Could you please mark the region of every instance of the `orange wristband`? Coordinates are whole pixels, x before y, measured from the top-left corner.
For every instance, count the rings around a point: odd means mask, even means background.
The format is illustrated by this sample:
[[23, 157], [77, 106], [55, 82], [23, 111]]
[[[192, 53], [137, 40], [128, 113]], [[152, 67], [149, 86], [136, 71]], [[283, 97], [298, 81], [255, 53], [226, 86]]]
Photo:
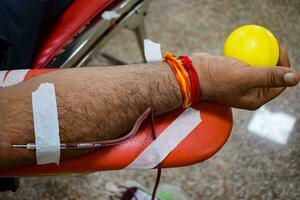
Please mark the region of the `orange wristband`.
[[191, 105], [192, 101], [191, 100], [191, 87], [189, 77], [183, 65], [182, 64], [181, 60], [177, 59], [172, 53], [168, 52], [167, 51], [164, 57], [163, 56], [163, 61], [167, 62], [170, 66], [172, 70], [174, 73], [179, 85], [183, 98], [183, 102], [182, 107], [185, 108]]

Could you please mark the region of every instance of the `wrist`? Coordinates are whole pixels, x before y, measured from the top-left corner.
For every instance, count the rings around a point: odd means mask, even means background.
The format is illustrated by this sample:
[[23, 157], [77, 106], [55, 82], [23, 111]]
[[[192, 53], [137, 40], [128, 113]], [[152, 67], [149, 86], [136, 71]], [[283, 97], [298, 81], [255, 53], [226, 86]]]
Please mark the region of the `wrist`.
[[207, 61], [203, 57], [199, 56], [191, 56], [190, 58], [193, 63], [195, 70], [198, 76], [200, 87], [200, 91], [201, 95], [200, 100], [203, 101], [212, 100], [212, 96], [210, 93], [210, 88], [208, 83], [209, 77], [209, 73], [206, 73], [207, 69], [207, 64], [206, 66]]

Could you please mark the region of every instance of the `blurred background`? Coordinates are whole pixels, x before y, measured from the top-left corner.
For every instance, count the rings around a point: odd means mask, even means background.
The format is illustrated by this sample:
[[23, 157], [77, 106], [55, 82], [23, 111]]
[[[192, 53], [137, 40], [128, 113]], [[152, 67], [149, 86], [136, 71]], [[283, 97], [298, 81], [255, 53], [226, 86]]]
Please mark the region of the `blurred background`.
[[[211, 159], [193, 166], [175, 169], [163, 169], [162, 183], [176, 186], [186, 193], [188, 199], [196, 200], [203, 199], [300, 199], [300, 102], [300, 85], [294, 88], [286, 90], [281, 96], [264, 106], [264, 108], [257, 111], [248, 111], [233, 109], [234, 119], [234, 125], [231, 136], [223, 148]], [[161, 44], [163, 51], [170, 50], [178, 55], [185, 54], [190, 55], [194, 52], [206, 52], [214, 54], [222, 54], [225, 40], [229, 33], [238, 26], [249, 24], [257, 24], [262, 25], [270, 29], [287, 49], [292, 66], [300, 72], [300, 0], [210, 0], [152, 0], [145, 21], [148, 38]], [[14, 193], [10, 192], [0, 193], [0, 199], [110, 199], [111, 192], [107, 190], [123, 183], [127, 180], [134, 180], [147, 187], [151, 188], [154, 184], [156, 173], [150, 170], [148, 171], [125, 171], [103, 172], [86, 175], [37, 178], [22, 178], [19, 190]], [[106, 45], [102, 51], [129, 63], [138, 63], [143, 61], [136, 39], [131, 31], [124, 29]], [[86, 65], [91, 66], [108, 65], [107, 61], [101, 57], [100, 52]], [[274, 129], [268, 128], [269, 124], [261, 115], [266, 113], [270, 116], [280, 116], [275, 119], [270, 119]], [[265, 125], [269, 136], [258, 133]], [[264, 122], [253, 129], [253, 124], [260, 122]]]

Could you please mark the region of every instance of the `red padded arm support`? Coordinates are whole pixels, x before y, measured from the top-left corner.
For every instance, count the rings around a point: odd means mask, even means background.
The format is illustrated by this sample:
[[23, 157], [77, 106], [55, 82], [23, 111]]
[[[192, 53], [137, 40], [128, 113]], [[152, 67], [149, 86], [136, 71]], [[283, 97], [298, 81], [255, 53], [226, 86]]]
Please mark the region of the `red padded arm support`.
[[[153, 142], [150, 127], [148, 123], [144, 123], [136, 135], [125, 142], [115, 146], [101, 148], [95, 151], [79, 157], [68, 160], [61, 161], [60, 165], [58, 166], [54, 164], [40, 165], [32, 165], [8, 170], [4, 172], [0, 172], [0, 176], [21, 176], [44, 175], [50, 175], [70, 173], [83, 173], [107, 170], [117, 170], [122, 169], [130, 164], [147, 146]], [[207, 159], [216, 153], [225, 143], [230, 135], [232, 124], [232, 115], [231, 108], [226, 106], [210, 102], [200, 102], [198, 105], [194, 106], [195, 109], [200, 110], [202, 122], [172, 151], [162, 163], [162, 167], [176, 167], [189, 165], [201, 162]], [[183, 112], [183, 108], [176, 111], [164, 114], [156, 118], [155, 123], [156, 131], [158, 135]], [[52, 69], [46, 69], [44, 70], [31, 70], [26, 74], [25, 79], [28, 79], [39, 74], [45, 73], [54, 70]]]

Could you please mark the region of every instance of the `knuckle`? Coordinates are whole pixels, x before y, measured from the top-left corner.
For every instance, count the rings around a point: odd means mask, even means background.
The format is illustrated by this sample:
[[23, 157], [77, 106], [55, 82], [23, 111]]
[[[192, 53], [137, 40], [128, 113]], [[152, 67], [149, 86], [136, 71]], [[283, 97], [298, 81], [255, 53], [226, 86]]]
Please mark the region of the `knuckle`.
[[269, 87], [276, 86], [277, 84], [276, 74], [275, 74], [274, 70], [270, 69], [267, 71], [267, 87]]

